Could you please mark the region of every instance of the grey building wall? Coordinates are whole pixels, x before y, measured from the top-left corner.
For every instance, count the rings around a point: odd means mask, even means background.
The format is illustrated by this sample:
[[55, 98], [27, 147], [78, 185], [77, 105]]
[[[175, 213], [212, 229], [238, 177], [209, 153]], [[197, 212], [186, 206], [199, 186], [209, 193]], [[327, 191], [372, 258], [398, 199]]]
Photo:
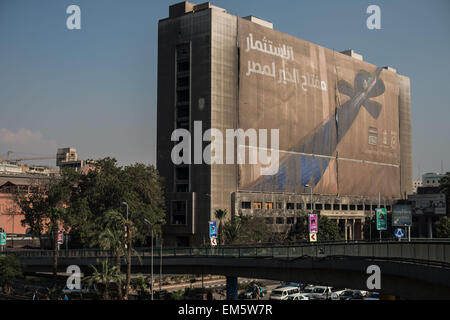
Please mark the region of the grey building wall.
[[[238, 87], [238, 61], [237, 34], [237, 17], [218, 10], [212, 10], [212, 43], [211, 54], [212, 58], [211, 63], [212, 70], [211, 79], [211, 119], [212, 127], [221, 130], [224, 141], [226, 129], [237, 129]], [[210, 219], [214, 220], [214, 211], [217, 209], [227, 209], [228, 213], [227, 218], [231, 217], [231, 193], [237, 189], [237, 165], [227, 164], [212, 164], [210, 168], [211, 172], [211, 214]], [[226, 153], [224, 148], [223, 155], [225, 159]]]
[[[188, 192], [175, 192], [175, 167], [171, 159], [171, 150], [176, 143], [171, 141], [171, 135], [175, 128], [176, 78], [176, 46], [185, 43], [190, 43], [190, 95], [189, 100], [191, 141], [194, 140], [193, 132], [194, 120], [203, 122], [203, 129], [211, 126], [211, 14], [210, 10], [206, 10], [182, 15], [174, 18], [159, 20], [158, 49], [158, 99], [157, 122], [157, 167], [163, 179], [166, 192], [167, 224], [164, 229], [165, 239], [165, 244], [169, 246], [177, 245], [177, 238], [182, 237], [186, 239], [191, 243], [203, 241], [203, 236], [196, 231], [203, 229], [209, 218], [210, 203], [204, 199], [205, 195], [210, 194], [210, 177], [209, 166], [205, 164], [191, 165], [189, 170], [190, 182]], [[187, 217], [185, 225], [172, 225], [170, 217], [171, 205], [174, 200], [187, 200]], [[203, 101], [202, 108], [199, 108], [199, 101]]]
[[399, 128], [400, 134], [399, 138], [400, 142], [400, 159], [401, 157], [400, 166], [400, 180], [402, 196], [413, 193], [412, 161], [412, 139], [411, 116], [411, 103], [410, 80], [408, 77], [402, 75], [398, 75], [399, 87]]
[[[202, 133], [211, 127], [221, 130], [225, 141], [225, 129], [238, 128], [239, 102], [239, 52], [237, 35], [238, 17], [226, 13], [223, 9], [211, 7], [201, 9], [191, 5], [172, 8], [170, 17], [159, 21], [158, 54], [158, 100], [157, 123], [157, 167], [164, 180], [167, 198], [167, 225], [163, 228], [165, 246], [178, 246], [180, 238], [187, 239], [189, 245], [198, 245], [209, 241], [208, 228], [208, 221], [214, 220], [214, 210], [219, 209], [228, 209], [228, 218], [240, 212], [275, 219], [273, 225], [274, 229], [283, 232], [291, 228], [286, 219], [294, 217], [302, 211], [298, 209], [287, 209], [287, 203], [303, 203], [303, 211], [310, 200], [310, 194], [288, 194], [248, 192], [238, 191], [238, 166], [222, 164], [193, 164], [189, 166], [189, 192], [175, 192], [175, 168], [171, 159], [171, 151], [176, 142], [171, 142], [171, 135], [175, 128], [176, 80], [176, 45], [190, 43], [190, 63], [189, 128], [194, 142], [194, 121], [202, 121]], [[313, 202], [321, 204], [322, 208], [313, 207], [323, 214], [338, 220], [344, 220], [347, 227], [347, 219], [356, 219], [362, 223], [364, 217], [374, 213], [372, 208], [378, 204], [378, 197], [352, 197], [313, 195]], [[409, 78], [399, 75], [399, 110], [401, 157], [401, 191], [409, 193], [412, 187], [410, 96]], [[172, 201], [185, 201], [187, 209], [186, 225], [172, 225], [170, 217]], [[253, 209], [253, 202], [261, 202], [264, 209], [265, 202], [283, 202], [283, 209], [257, 210]], [[393, 203], [393, 199], [381, 198], [381, 204], [390, 207]], [[252, 209], [241, 209], [242, 202], [252, 202]], [[277, 225], [276, 217], [283, 217], [284, 225]], [[331, 209], [325, 210], [325, 204], [331, 204]], [[225, 163], [226, 150], [224, 146], [223, 153]], [[210, 143], [204, 142], [202, 150]], [[334, 210], [334, 204], [339, 204], [339, 208]], [[342, 205], [347, 205], [345, 211]]]

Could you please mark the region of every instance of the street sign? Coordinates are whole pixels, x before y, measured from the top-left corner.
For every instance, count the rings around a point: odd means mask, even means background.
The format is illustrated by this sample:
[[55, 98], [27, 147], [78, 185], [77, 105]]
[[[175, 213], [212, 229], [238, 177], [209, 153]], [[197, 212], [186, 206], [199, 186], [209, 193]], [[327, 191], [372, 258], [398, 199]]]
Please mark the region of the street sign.
[[313, 232], [310, 232], [309, 234], [310, 242], [317, 242], [317, 233]]
[[387, 216], [386, 209], [384, 208], [378, 208], [380, 209], [376, 209], [377, 226], [377, 230], [387, 230]]
[[1, 234], [0, 232], [0, 245], [6, 245], [6, 236], [7, 238], [6, 232], [2, 232]]
[[215, 221], [209, 221], [209, 232], [210, 238], [217, 238], [217, 222]]
[[63, 244], [63, 231], [59, 230], [58, 233], [58, 244]]
[[393, 207], [392, 220], [392, 225], [400, 227], [401, 226], [411, 226], [412, 222], [411, 209], [411, 205], [394, 205]]
[[318, 231], [318, 225], [317, 221], [318, 219], [317, 214], [309, 214], [309, 232], [312, 233], [317, 233]]
[[213, 246], [216, 246], [217, 244], [217, 238], [210, 238], [211, 242], [212, 247]]
[[404, 229], [400, 228], [396, 228], [398, 229], [395, 229], [394, 234], [397, 239], [400, 239], [405, 237], [405, 233]]

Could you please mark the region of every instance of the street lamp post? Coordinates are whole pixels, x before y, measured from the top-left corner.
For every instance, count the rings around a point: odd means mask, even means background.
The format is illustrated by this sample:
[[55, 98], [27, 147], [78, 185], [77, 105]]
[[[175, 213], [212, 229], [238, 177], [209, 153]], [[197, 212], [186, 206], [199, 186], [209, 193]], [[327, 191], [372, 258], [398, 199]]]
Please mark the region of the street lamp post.
[[128, 209], [128, 205], [125, 201], [121, 203], [125, 205], [126, 205], [126, 223], [127, 249], [127, 278], [126, 293], [126, 297], [128, 297], [129, 288], [130, 284], [131, 272], [131, 243], [132, 243], [130, 231]]
[[313, 207], [312, 194], [312, 188], [309, 184], [305, 184], [307, 185], [304, 185], [304, 187], [309, 187], [310, 189], [310, 207], [311, 205], [310, 210], [312, 215], [313, 211]]
[[[154, 224], [153, 224], [148, 220], [144, 218], [144, 221], [151, 226], [151, 300], [154, 300], [153, 291], [154, 293], [153, 286], [153, 246], [154, 228]], [[160, 261], [160, 271], [161, 273], [162, 266]], [[161, 221], [163, 220], [159, 221], [157, 222], [159, 223], [163, 222]]]

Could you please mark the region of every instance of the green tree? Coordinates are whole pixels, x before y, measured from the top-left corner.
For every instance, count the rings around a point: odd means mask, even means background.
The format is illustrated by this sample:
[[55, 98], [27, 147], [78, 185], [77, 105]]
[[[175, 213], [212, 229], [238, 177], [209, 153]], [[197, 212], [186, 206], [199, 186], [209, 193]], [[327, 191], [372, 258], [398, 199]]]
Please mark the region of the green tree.
[[104, 300], [110, 300], [110, 291], [111, 283], [121, 283], [123, 279], [120, 272], [115, 265], [110, 265], [107, 259], [101, 261], [97, 260], [98, 267], [92, 265], [89, 267], [93, 270], [92, 275], [84, 278], [83, 281], [89, 282], [89, 285], [95, 284], [99, 286]]
[[[126, 255], [127, 267], [124, 299], [127, 299], [131, 280], [131, 258], [132, 248], [135, 243], [143, 243], [151, 234], [151, 230], [145, 221], [150, 221], [154, 226], [155, 235], [161, 234], [161, 224], [157, 223], [165, 217], [164, 198], [159, 174], [154, 167], [140, 164], [124, 167], [118, 166], [116, 160], [112, 158], [105, 158], [94, 162], [94, 169], [85, 174], [79, 174], [77, 183], [71, 193], [69, 211], [71, 230], [78, 233], [83, 245], [92, 247], [99, 246], [110, 249], [114, 252], [117, 266], [122, 255]], [[126, 216], [126, 208], [122, 202], [127, 202], [129, 210], [128, 220]], [[127, 225], [127, 234], [125, 234], [125, 225]], [[126, 244], [128, 250], [124, 251], [124, 249]]]
[[51, 178], [47, 181], [34, 184], [31, 194], [24, 190], [17, 190], [15, 197], [15, 201], [23, 213], [24, 218], [21, 222], [23, 226], [29, 226], [33, 235], [42, 239], [42, 235], [45, 231], [49, 234], [52, 240], [53, 252], [53, 271], [55, 282], [57, 273], [58, 249], [57, 237], [60, 228], [64, 229], [64, 221], [66, 218], [66, 205], [70, 195], [70, 186], [72, 182], [73, 174], [71, 170], [63, 170], [60, 178]]
[[442, 217], [439, 221], [439, 222], [436, 226], [436, 234], [437, 238], [450, 238], [450, 219], [447, 217]]
[[146, 291], [149, 287], [149, 283], [148, 285], [147, 280], [142, 274], [138, 274], [131, 282], [131, 286], [136, 292], [137, 293], [139, 298], [142, 299], [146, 296]]
[[[315, 212], [318, 216], [318, 241], [336, 241], [341, 240], [341, 236], [339, 231], [339, 227], [336, 220], [330, 219], [316, 211]], [[297, 217], [297, 221], [288, 238], [291, 241], [309, 241], [309, 226], [308, 213], [302, 211]]]
[[0, 284], [4, 293], [9, 294], [11, 293], [12, 283], [13, 285], [14, 280], [18, 278], [23, 276], [22, 271], [22, 266], [20, 261], [14, 254], [8, 254], [4, 256], [0, 256]]
[[240, 212], [237, 216], [232, 217], [231, 220], [227, 221], [224, 226], [225, 244], [244, 244], [261, 243], [268, 242], [271, 236], [271, 232], [268, 227], [264, 220], [264, 218], [252, 216], [248, 216], [244, 215]]
[[224, 241], [223, 236], [223, 221], [225, 218], [227, 214], [227, 210], [225, 209], [219, 209], [215, 210], [215, 216], [219, 221], [219, 226], [218, 230], [219, 236], [219, 244], [222, 245]]
[[329, 219], [328, 217], [319, 214], [318, 219], [318, 241], [337, 241], [341, 240], [341, 237], [339, 231], [339, 227], [336, 220], [332, 219]]

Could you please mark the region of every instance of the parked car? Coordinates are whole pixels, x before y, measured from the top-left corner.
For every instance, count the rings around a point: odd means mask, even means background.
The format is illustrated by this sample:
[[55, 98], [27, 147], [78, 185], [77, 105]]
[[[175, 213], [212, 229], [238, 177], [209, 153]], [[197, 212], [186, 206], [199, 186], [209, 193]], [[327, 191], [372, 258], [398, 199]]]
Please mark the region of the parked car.
[[277, 288], [290, 287], [297, 287], [301, 289], [302, 289], [305, 285], [301, 283], [289, 282], [284, 282], [283, 284], [277, 287]]
[[368, 292], [364, 298], [364, 300], [380, 300], [379, 293], [380, 292]]
[[315, 300], [326, 300], [331, 299], [332, 287], [324, 286], [315, 286], [312, 290], [311, 294], [311, 298], [312, 298]]
[[300, 293], [300, 289], [297, 287], [281, 287], [283, 288], [278, 288], [273, 290], [270, 296], [269, 300], [286, 300], [288, 296]]
[[332, 292], [330, 296], [331, 300], [340, 300], [340, 295], [347, 290], [351, 290], [347, 288], [341, 289], [343, 288], [333, 288]]
[[300, 293], [296, 293], [298, 294], [289, 295], [286, 300], [310, 300], [309, 298], [309, 294]]
[[312, 285], [307, 285], [301, 289], [301, 293], [312, 293], [312, 289], [315, 287]]
[[364, 297], [361, 291], [360, 290], [356, 290], [348, 289], [343, 292], [342, 292], [340, 296], [339, 295], [340, 300], [363, 300]]

